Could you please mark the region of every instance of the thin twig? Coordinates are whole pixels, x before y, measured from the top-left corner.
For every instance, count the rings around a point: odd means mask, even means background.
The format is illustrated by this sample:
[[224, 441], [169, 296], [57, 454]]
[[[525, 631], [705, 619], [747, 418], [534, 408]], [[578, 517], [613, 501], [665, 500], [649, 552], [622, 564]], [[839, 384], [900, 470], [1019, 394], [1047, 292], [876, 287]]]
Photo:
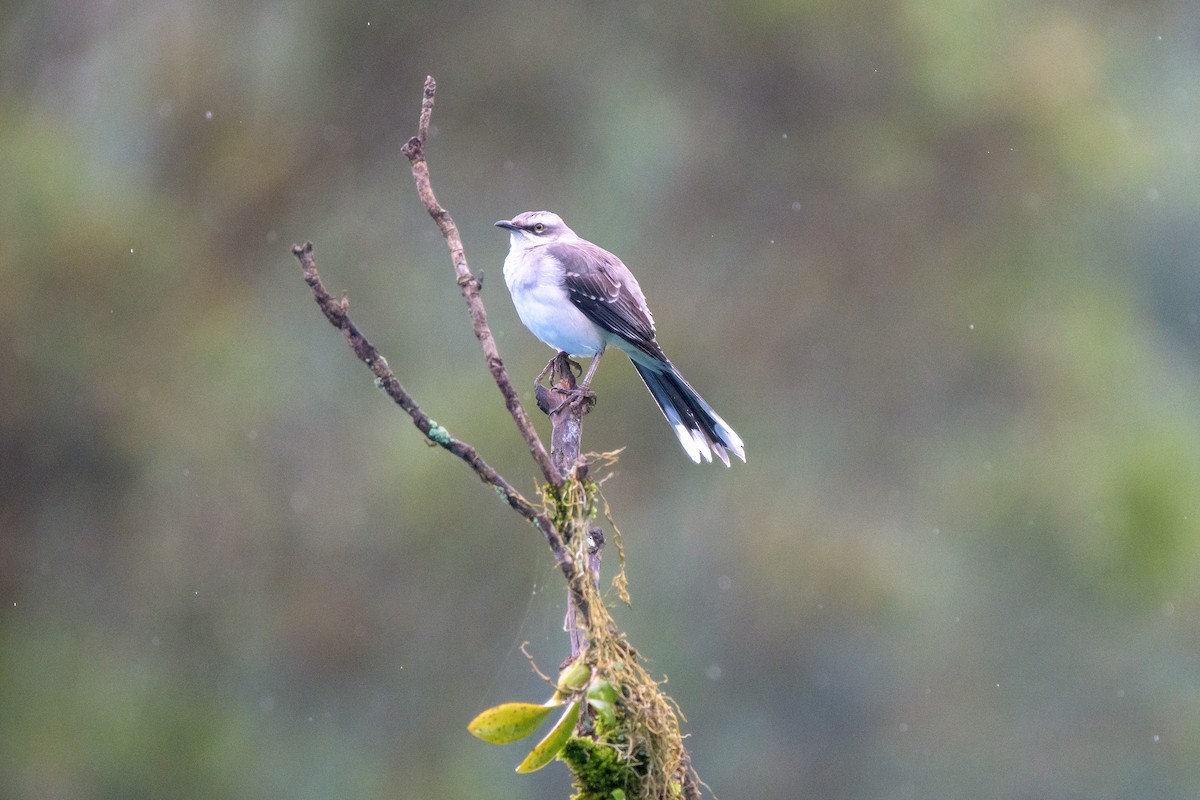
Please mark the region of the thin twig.
[[505, 400], [505, 404], [524, 439], [532, 456], [548, 482], [556, 489], [562, 489], [564, 478], [554, 467], [547, 452], [523, 407], [508, 375], [487, 322], [487, 315], [480, 294], [480, 282], [470, 271], [465, 255], [460, 233], [449, 212], [439, 204], [432, 189], [429, 171], [424, 152], [436, 91], [436, 82], [431, 75], [425, 81], [418, 133], [403, 146], [402, 151], [411, 163], [413, 176], [419, 196], [447, 242], [455, 270], [457, 282], [467, 303], [475, 335], [481, 345], [490, 371]]
[[313, 246], [311, 242], [302, 245], [294, 245], [292, 251], [301, 264], [305, 280], [312, 290], [316, 301], [327, 320], [341, 331], [355, 354], [376, 375], [377, 383], [393, 401], [408, 413], [416, 427], [432, 442], [451, 452], [469, 465], [483, 482], [495, 488], [511, 507], [535, 525], [545, 536], [564, 575], [571, 581], [575, 574], [574, 560], [559, 533], [549, 518], [525, 498], [484, 460], [472, 446], [450, 435], [448, 431], [425, 413], [397, 379], [385, 359], [354, 324], [348, 313], [348, 300], [344, 297], [335, 301], [325, 288], [317, 271], [313, 255]]

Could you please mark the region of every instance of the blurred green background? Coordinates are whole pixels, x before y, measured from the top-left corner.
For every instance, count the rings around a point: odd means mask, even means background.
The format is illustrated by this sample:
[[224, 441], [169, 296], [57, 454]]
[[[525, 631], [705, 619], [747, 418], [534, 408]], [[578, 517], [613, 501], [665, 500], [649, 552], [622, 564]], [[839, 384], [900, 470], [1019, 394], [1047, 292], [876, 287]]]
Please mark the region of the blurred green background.
[[0, 798], [563, 798], [568, 792], [560, 764], [529, 778], [512, 772], [525, 751], [481, 744], [465, 723], [489, 704], [547, 695], [517, 649], [524, 640], [547, 671], [565, 655], [562, 587], [541, 539], [458, 462], [425, 444], [318, 313], [289, 248], [311, 238], [322, 274], [426, 410], [532, 495], [534, 470], [482, 364], [441, 238], [417, 200], [400, 146], [414, 132], [424, 76], [440, 81], [429, 155], [436, 191], [460, 224], [507, 365], [525, 389], [550, 353], [518, 323], [499, 271], [508, 242], [492, 221], [544, 207], [622, 257], [641, 278], [668, 354], [745, 439], [749, 463], [729, 469], [691, 465], [627, 363], [605, 363], [584, 440], [590, 450], [627, 448], [605, 491], [624, 534], [633, 604], [616, 615], [683, 709], [696, 768], [721, 798], [1197, 798], [1200, 785], [1200, 5], [1188, 2], [740, 2], [556, 3], [10, 2], [0, 19]]

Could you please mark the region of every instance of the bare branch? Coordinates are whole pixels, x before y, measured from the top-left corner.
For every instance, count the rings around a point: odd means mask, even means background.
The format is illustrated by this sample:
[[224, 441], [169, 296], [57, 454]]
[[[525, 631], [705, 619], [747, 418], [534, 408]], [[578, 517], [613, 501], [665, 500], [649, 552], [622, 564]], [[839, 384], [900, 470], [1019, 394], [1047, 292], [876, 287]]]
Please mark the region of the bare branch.
[[408, 413], [414, 424], [428, 440], [444, 448], [468, 464], [483, 482], [495, 488], [511, 507], [535, 525], [545, 536], [564, 575], [571, 581], [576, 572], [574, 561], [562, 538], [550, 519], [526, 499], [477, 453], [474, 447], [450, 435], [446, 429], [430, 418], [407, 392], [391, 370], [386, 360], [358, 329], [348, 314], [348, 300], [344, 297], [335, 301], [327, 292], [316, 269], [312, 242], [291, 248], [301, 265], [305, 280], [312, 290], [316, 301], [327, 320], [341, 331], [355, 354], [375, 374], [377, 383], [395, 403]]
[[469, 270], [460, 234], [449, 212], [439, 204], [432, 189], [429, 170], [423, 153], [434, 103], [436, 84], [431, 75], [425, 80], [421, 114], [417, 136], [411, 138], [401, 150], [411, 163], [413, 176], [419, 196], [447, 242], [455, 270], [457, 282], [467, 303], [475, 335], [481, 345], [490, 371], [505, 400], [505, 404], [524, 439], [532, 456], [542, 471], [545, 478], [556, 490], [563, 486], [563, 477], [554, 467], [547, 452], [521, 403], [504, 366], [488, 324], [486, 312], [480, 294], [480, 282]]

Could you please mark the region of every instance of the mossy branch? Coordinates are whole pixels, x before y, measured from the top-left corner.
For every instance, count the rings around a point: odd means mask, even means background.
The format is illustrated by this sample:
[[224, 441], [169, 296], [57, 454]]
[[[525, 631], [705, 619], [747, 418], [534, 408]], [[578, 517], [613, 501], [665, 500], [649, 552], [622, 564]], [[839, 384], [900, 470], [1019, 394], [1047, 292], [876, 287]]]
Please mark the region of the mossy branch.
[[[552, 421], [552, 448], [548, 453], [520, 403], [489, 328], [477, 278], [469, 270], [457, 225], [433, 194], [425, 152], [437, 85], [431, 76], [425, 82], [418, 133], [404, 145], [419, 196], [447, 242], [455, 272], [488, 367], [510, 413], [545, 481], [540, 509], [524, 497], [471, 447], [428, 416], [398, 380], [386, 361], [350, 318], [347, 298], [332, 299], [317, 272], [311, 243], [292, 246], [314, 298], [327, 320], [341, 331], [355, 354], [375, 375], [377, 385], [403, 410], [428, 440], [458, 457], [544, 535], [568, 584], [572, 649], [564, 674], [586, 665], [583, 685], [559, 689], [548, 705], [567, 705], [567, 724], [541, 743], [522, 765], [534, 768], [557, 756], [573, 770], [579, 800], [595, 798], [700, 798], [699, 783], [683, 745], [676, 705], [640, 665], [637, 652], [618, 631], [600, 591], [598, 577], [603, 533], [592, 524], [601, 510], [612, 521], [595, 480], [588, 477], [588, 463], [580, 457], [582, 418], [592, 406], [589, 398], [550, 403], [551, 396], [575, 389], [573, 366], [564, 353], [554, 359], [550, 389], [538, 387], [537, 399]], [[531, 704], [508, 704], [480, 715], [472, 725], [475, 734], [496, 742], [532, 729], [545, 714], [535, 706], [537, 719], [526, 718]], [[623, 568], [614, 582], [620, 597], [625, 600]], [[574, 724], [574, 735], [565, 737], [565, 727]]]

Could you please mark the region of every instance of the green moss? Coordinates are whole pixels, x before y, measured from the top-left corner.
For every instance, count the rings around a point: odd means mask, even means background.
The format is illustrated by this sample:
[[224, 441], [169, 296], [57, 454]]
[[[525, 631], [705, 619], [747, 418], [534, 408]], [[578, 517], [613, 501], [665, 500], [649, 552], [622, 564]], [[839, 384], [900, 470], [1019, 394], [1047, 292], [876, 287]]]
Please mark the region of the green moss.
[[598, 515], [599, 483], [590, 479], [571, 478], [559, 491], [547, 485], [544, 490], [544, 501], [548, 507], [549, 516], [557, 529], [563, 532], [568, 539], [573, 531], [585, 529], [589, 521], [595, 519]]
[[[577, 581], [588, 613], [578, 621], [586, 634], [587, 646], [584, 657], [592, 672], [596, 704], [591, 710], [588, 738], [572, 738], [558, 755], [573, 771], [577, 791], [572, 800], [673, 800], [681, 796], [681, 776], [694, 776], [683, 748], [674, 702], [662, 692], [661, 687], [638, 662], [638, 654], [618, 631], [599, 587], [590, 580]], [[542, 486], [543, 505], [579, 564], [586, 558], [587, 532], [592, 520], [602, 515], [611, 523], [611, 516], [601, 491], [602, 481], [569, 479], [560, 489]], [[620, 599], [629, 602], [624, 587], [624, 562], [619, 532], [614, 523], [611, 543], [616, 547], [620, 569], [613, 583]], [[615, 463], [615, 454], [601, 454], [605, 464]], [[606, 693], [599, 686], [611, 687]]]
[[570, 767], [574, 775], [574, 785], [577, 791], [570, 800], [609, 800], [629, 794], [636, 795], [637, 777], [633, 770], [628, 766], [613, 747], [584, 738], [572, 737], [558, 756]]

